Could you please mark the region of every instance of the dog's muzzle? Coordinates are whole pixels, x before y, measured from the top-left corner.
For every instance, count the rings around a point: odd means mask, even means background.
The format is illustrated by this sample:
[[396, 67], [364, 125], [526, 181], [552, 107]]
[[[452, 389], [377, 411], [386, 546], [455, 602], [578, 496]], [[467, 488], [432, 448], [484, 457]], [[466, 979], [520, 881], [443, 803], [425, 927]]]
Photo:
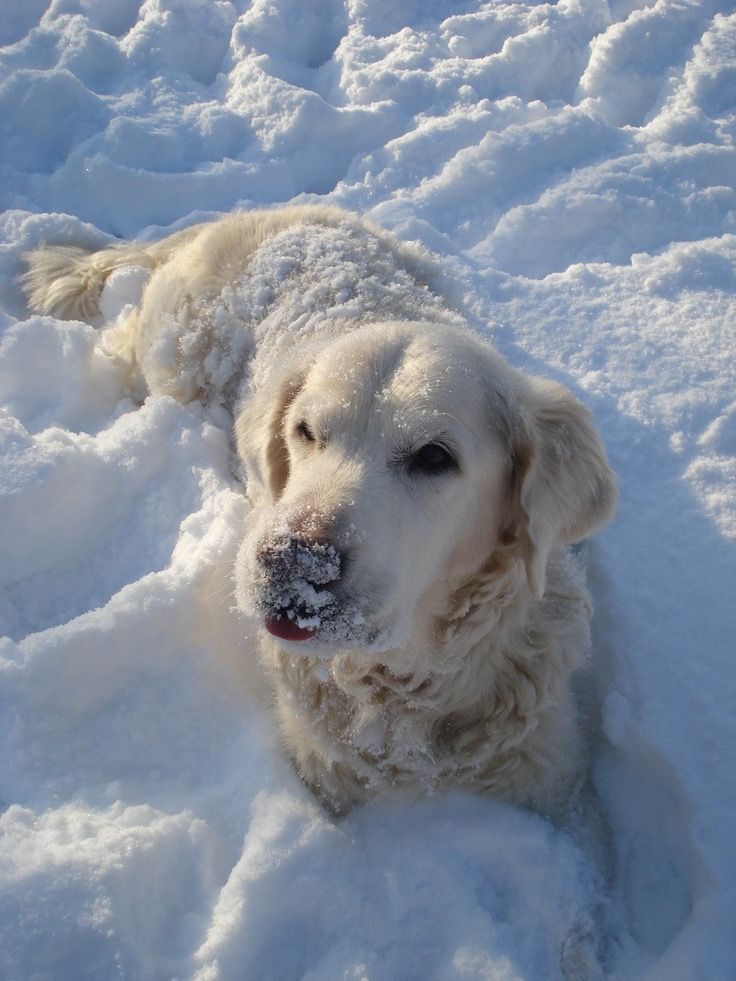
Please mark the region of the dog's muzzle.
[[251, 553], [251, 573], [247, 586], [247, 608], [261, 618], [267, 631], [280, 640], [300, 643], [301, 653], [308, 656], [332, 658], [339, 649], [356, 651], [372, 649], [381, 636], [370, 610], [370, 589], [365, 593], [356, 590], [356, 583], [348, 581], [346, 574], [352, 567], [349, 550], [322, 540], [314, 539], [300, 531], [273, 532], [262, 537]]
[[292, 534], [260, 544], [256, 552], [256, 561], [263, 578], [260, 584], [260, 605], [265, 618], [266, 629], [281, 639], [298, 641], [311, 638], [324, 626], [335, 621], [339, 612], [338, 598], [332, 586], [340, 580], [343, 560], [340, 552], [332, 544], [308, 540], [296, 534]]

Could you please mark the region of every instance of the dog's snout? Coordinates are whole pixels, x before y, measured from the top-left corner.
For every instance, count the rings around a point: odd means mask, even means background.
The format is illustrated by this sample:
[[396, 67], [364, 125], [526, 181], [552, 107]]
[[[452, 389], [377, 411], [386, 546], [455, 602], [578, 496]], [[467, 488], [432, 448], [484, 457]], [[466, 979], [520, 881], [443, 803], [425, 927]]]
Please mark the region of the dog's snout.
[[312, 539], [295, 533], [270, 540], [261, 542], [256, 551], [256, 560], [263, 570], [271, 577], [298, 577], [316, 587], [326, 585], [340, 579], [343, 570], [345, 559], [344, 553], [328, 542]]

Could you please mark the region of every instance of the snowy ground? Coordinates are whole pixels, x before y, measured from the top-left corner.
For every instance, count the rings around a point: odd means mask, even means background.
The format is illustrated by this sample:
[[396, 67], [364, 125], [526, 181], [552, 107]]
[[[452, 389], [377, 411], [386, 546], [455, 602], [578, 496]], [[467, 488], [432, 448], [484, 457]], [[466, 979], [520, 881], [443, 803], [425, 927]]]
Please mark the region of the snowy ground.
[[[326, 816], [297, 781], [275, 743], [254, 658], [253, 627], [232, 614], [230, 568], [246, 516], [239, 486], [230, 474], [224, 418], [161, 398], [136, 407], [124, 399], [115, 367], [95, 350], [91, 327], [28, 316], [16, 282], [22, 252], [43, 240], [101, 245], [115, 236], [153, 238], [221, 210], [289, 201], [326, 200], [352, 208], [447, 257], [477, 318], [514, 364], [562, 379], [594, 410], [621, 483], [619, 518], [587, 551], [596, 605], [594, 668], [601, 723], [595, 778], [614, 830], [618, 870], [604, 917], [608, 931], [606, 974], [612, 978], [711, 981], [736, 978], [736, 779], [736, 336], [736, 17], [731, 0], [561, 0], [556, 4], [404, 0], [52, 0], [3, 0], [0, 11], [0, 331], [0, 607], [1, 733], [0, 972], [4, 978], [395, 979], [557, 979], [560, 941], [592, 898], [588, 862], [572, 839], [535, 816], [486, 800], [461, 796], [362, 809], [338, 823]], [[106, 300], [113, 308], [135, 285], [124, 281]]]

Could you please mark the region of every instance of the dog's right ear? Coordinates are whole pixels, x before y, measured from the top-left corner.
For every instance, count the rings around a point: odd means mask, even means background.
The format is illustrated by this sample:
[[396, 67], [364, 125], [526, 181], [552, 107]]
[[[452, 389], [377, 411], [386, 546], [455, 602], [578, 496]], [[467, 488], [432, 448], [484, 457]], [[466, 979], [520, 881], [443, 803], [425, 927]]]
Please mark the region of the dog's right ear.
[[284, 418], [289, 407], [304, 384], [307, 369], [290, 366], [272, 381], [244, 398], [237, 413], [234, 428], [237, 452], [243, 462], [248, 496], [254, 505], [274, 503], [282, 494], [289, 477], [289, 461], [284, 432]]
[[505, 532], [509, 542], [515, 542], [525, 563], [529, 585], [534, 595], [541, 599], [545, 586], [545, 573], [549, 552], [553, 547], [580, 541], [605, 524], [612, 516], [617, 498], [615, 479], [607, 463], [603, 446], [590, 413], [562, 385], [539, 378], [518, 376], [514, 417], [507, 436], [512, 466], [510, 499], [512, 516]]

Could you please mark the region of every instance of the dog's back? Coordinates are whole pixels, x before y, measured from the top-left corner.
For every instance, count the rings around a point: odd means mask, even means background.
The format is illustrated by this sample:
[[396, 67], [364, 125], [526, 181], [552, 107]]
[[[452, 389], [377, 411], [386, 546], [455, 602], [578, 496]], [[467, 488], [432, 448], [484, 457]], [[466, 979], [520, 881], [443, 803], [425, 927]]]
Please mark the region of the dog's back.
[[438, 269], [428, 256], [415, 247], [406, 245], [385, 231], [340, 208], [326, 205], [306, 205], [237, 213], [213, 222], [195, 225], [153, 243], [125, 242], [97, 251], [66, 245], [44, 245], [23, 255], [28, 268], [21, 280], [31, 309], [36, 312], [65, 319], [80, 319], [94, 324], [100, 317], [99, 298], [107, 279], [116, 269], [126, 266], [139, 266], [152, 270], [168, 261], [199, 240], [200, 247], [193, 256], [202, 278], [226, 277], [230, 271], [242, 269], [265, 241], [292, 226], [299, 224], [334, 226], [347, 223], [370, 231], [404, 268], [422, 282], [437, 275]]

